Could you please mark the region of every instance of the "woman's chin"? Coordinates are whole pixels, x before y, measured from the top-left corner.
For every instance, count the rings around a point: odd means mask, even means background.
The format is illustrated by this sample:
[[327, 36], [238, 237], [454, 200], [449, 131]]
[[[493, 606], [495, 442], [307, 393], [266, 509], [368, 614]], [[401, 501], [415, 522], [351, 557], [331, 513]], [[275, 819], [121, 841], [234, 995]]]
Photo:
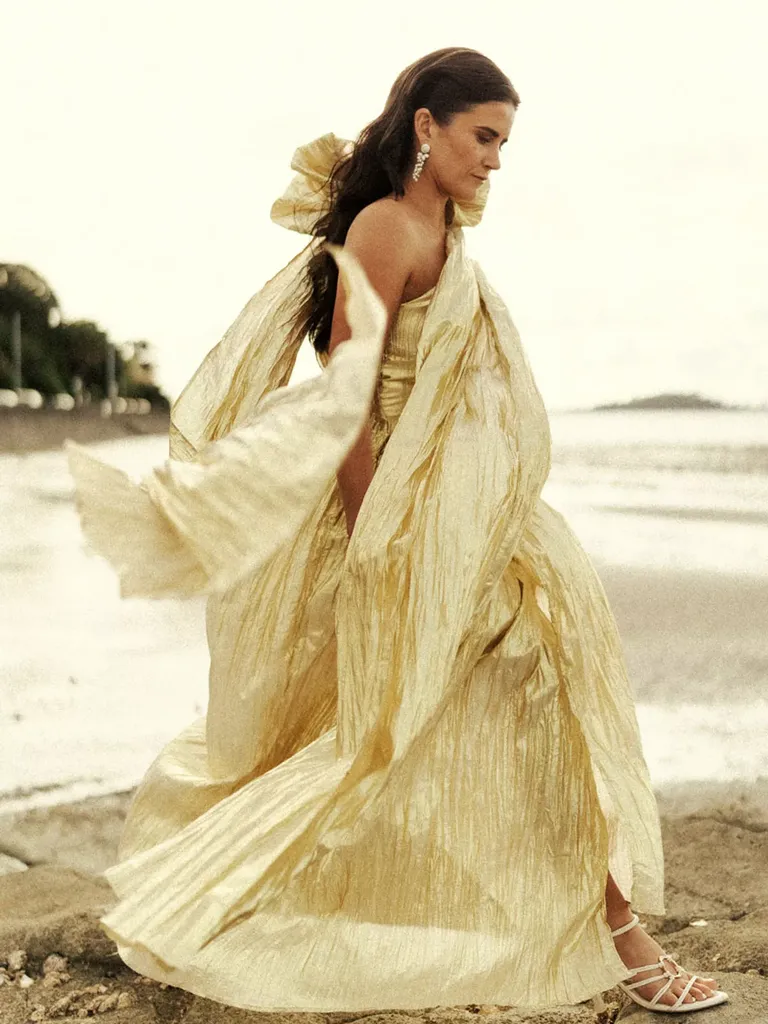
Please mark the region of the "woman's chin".
[[480, 179], [470, 179], [468, 183], [456, 187], [451, 197], [458, 202], [465, 202], [473, 200], [476, 198], [478, 190], [483, 183]]

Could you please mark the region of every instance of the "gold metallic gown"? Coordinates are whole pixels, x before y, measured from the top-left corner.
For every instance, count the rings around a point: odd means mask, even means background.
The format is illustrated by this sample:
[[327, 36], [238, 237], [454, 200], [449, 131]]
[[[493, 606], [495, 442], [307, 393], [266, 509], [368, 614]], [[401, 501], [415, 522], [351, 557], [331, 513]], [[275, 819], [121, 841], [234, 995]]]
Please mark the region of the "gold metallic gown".
[[[138, 789], [123, 834], [118, 863], [105, 873], [119, 900], [101, 921], [126, 963], [144, 975], [243, 1008], [329, 1011], [490, 1003], [530, 1007], [582, 1001], [629, 976], [612, 942], [603, 903], [608, 869], [637, 912], [663, 914], [663, 863], [659, 824], [617, 629], [596, 571], [565, 520], [539, 496], [551, 467], [547, 414], [509, 312], [464, 248], [463, 228], [479, 221], [488, 190], [483, 185], [474, 204], [460, 205], [447, 241], [448, 257], [435, 289], [402, 306], [386, 339], [384, 307], [351, 254], [333, 249], [349, 295], [347, 314], [352, 333], [312, 379], [286, 387], [301, 342], [288, 320], [315, 239], [253, 297], [173, 405], [169, 461], [138, 483], [71, 442], [67, 444], [84, 531], [91, 545], [116, 566], [123, 596], [207, 595], [207, 633], [211, 656], [209, 709], [161, 751]], [[296, 176], [271, 213], [284, 226], [306, 233], [326, 200], [322, 182], [347, 145], [331, 133], [295, 151]], [[335, 474], [368, 416], [372, 424], [376, 470], [349, 541]]]

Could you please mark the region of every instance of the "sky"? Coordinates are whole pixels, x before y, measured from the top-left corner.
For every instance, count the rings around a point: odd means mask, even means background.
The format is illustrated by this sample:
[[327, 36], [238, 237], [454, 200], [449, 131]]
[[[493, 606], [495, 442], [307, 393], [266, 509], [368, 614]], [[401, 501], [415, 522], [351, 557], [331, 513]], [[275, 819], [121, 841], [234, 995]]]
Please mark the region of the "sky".
[[[64, 319], [95, 319], [117, 343], [144, 339], [156, 346], [159, 384], [174, 398], [253, 293], [307, 243], [307, 238], [271, 223], [268, 210], [289, 183], [294, 148], [329, 131], [351, 139], [380, 112], [396, 74], [419, 56], [449, 44], [474, 47], [491, 57], [511, 79], [522, 100], [480, 226], [465, 229], [467, 246], [510, 309], [545, 402], [551, 412], [669, 391], [697, 392], [725, 402], [768, 403], [768, 74], [765, 70], [768, 6], [761, 0], [649, 0], [638, 6], [607, 0], [452, 3], [440, 0], [373, 5], [345, 0], [268, 4], [223, 0], [203, 5], [164, 0], [27, 0], [2, 5], [3, 156], [0, 162], [0, 262], [25, 263], [44, 276], [59, 298]], [[293, 379], [320, 372], [307, 345]]]

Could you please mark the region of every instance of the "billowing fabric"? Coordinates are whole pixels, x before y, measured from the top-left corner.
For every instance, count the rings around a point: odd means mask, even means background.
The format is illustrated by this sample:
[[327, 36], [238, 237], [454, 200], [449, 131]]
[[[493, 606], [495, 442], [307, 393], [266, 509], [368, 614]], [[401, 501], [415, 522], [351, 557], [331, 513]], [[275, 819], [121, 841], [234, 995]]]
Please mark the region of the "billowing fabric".
[[[205, 593], [211, 662], [209, 709], [161, 751], [135, 794], [122, 838], [119, 862], [105, 873], [119, 900], [101, 921], [126, 963], [141, 973], [231, 1005], [260, 1010], [354, 1010], [485, 1003], [531, 1007], [583, 1001], [630, 975], [615, 950], [605, 915], [604, 892], [608, 869], [637, 912], [663, 915], [663, 862], [659, 823], [617, 628], [595, 569], [563, 517], [539, 497], [550, 468], [550, 433], [545, 409], [510, 314], [464, 246], [463, 226], [480, 220], [484, 194], [449, 229], [445, 264], [435, 289], [402, 306], [385, 340], [381, 302], [351, 254], [335, 251], [348, 290], [351, 339], [335, 348], [316, 378], [286, 388], [300, 340], [287, 325], [312, 242], [254, 297], [173, 406], [170, 461], [137, 484], [72, 443], [68, 448], [85, 535], [119, 572], [122, 593], [161, 597]], [[286, 227], [309, 232], [324, 201], [322, 182], [348, 144], [330, 134], [296, 151], [296, 176], [272, 213]], [[348, 541], [336, 472], [369, 416], [377, 468]]]

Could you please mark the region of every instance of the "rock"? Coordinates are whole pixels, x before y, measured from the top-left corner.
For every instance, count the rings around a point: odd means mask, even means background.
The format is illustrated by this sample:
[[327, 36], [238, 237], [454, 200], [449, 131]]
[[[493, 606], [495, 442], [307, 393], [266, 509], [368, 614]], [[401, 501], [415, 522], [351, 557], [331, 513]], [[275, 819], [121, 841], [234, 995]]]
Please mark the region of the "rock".
[[[116, 1024], [155, 1024], [159, 1021], [189, 1024], [365, 1024], [465, 1024], [481, 1016], [495, 1024], [612, 1024], [622, 1005], [623, 1019], [658, 1024], [658, 1014], [644, 1012], [617, 989], [603, 995], [612, 1001], [604, 1008], [588, 1005], [527, 1011], [489, 1005], [317, 1013], [248, 1013], [136, 975], [122, 964], [114, 946], [97, 921], [114, 903], [114, 894], [104, 879], [62, 866], [34, 864], [27, 869], [0, 876], [0, 1021], [4, 1024], [24, 1024], [32, 1020], [50, 1021], [112, 1013]], [[663, 817], [668, 913], [665, 918], [643, 917], [649, 929], [686, 968], [715, 976], [732, 1000], [717, 1008], [717, 1021], [768, 1022], [768, 881], [768, 831], [758, 813], [735, 805], [721, 813], [700, 803], [694, 815]], [[60, 809], [57, 828], [67, 821], [74, 831], [66, 836], [65, 848], [74, 849], [80, 812], [68, 815]], [[105, 835], [106, 824], [118, 810], [106, 804], [102, 824], [94, 824], [91, 836]], [[19, 989], [19, 976], [27, 976], [35, 987]], [[47, 1010], [40, 1000], [53, 1000]], [[91, 814], [100, 814], [94, 801]]]
[[94, 999], [85, 1004], [88, 1010], [95, 1013], [103, 1013], [116, 1009], [119, 997], [119, 993], [115, 992], [108, 995]]
[[43, 975], [48, 975], [56, 972], [61, 973], [66, 972], [68, 965], [67, 959], [57, 954], [52, 954], [47, 957], [43, 963], [42, 970]]
[[28, 960], [28, 955], [25, 949], [15, 949], [8, 953], [6, 962], [9, 972], [14, 973], [23, 972], [27, 966]]
[[116, 861], [118, 844], [133, 791], [94, 797], [72, 803], [0, 815], [0, 850], [26, 867], [44, 863], [68, 867], [87, 873], [98, 874]]
[[687, 969], [693, 971], [727, 971], [746, 972], [753, 969], [768, 976], [768, 906], [733, 921], [729, 920], [712, 921], [704, 928], [687, 928], [665, 937], [664, 946], [671, 955]]
[[112, 891], [103, 879], [86, 876], [70, 869], [36, 865], [27, 871], [0, 877], [0, 957], [23, 947], [28, 953], [30, 959], [41, 964], [53, 952], [71, 960], [104, 961], [118, 960], [114, 944], [98, 925], [98, 917], [115, 902]]
[[17, 858], [0, 852], [0, 876], [14, 872], [27, 870], [27, 864], [23, 861]]
[[749, 819], [725, 822], [710, 809], [710, 812], [677, 818], [662, 818], [662, 831], [665, 859], [665, 899], [667, 914], [662, 918], [641, 914], [643, 925], [664, 946], [669, 946], [678, 934], [690, 928], [690, 921], [705, 920], [708, 925], [689, 929], [706, 935], [719, 922], [736, 920], [768, 906], [768, 830], [754, 813]]
[[73, 1000], [73, 994], [70, 993], [52, 1003], [48, 1009], [48, 1015], [52, 1017], [57, 1017], [64, 1016], [67, 1012], [72, 1004]]
[[54, 972], [46, 975], [42, 978], [42, 986], [47, 989], [58, 987], [70, 980], [71, 976], [69, 973], [63, 972]]
[[45, 990], [42, 985], [23, 992], [14, 983], [0, 989], [0, 1023], [5, 1024], [27, 1024], [32, 1020], [53, 1024], [59, 1021], [72, 1021], [84, 1013], [91, 1018], [107, 1014], [102, 1019], [119, 1024], [176, 1024], [183, 1018], [184, 999], [193, 999], [187, 994], [171, 989], [166, 993], [142, 988], [138, 990], [145, 997], [139, 998], [129, 989], [135, 976], [124, 964], [121, 970], [112, 972], [117, 977], [110, 985], [104, 984], [106, 971], [102, 964], [93, 966], [76, 960], [71, 967], [72, 978], [62, 991], [54, 993]]

